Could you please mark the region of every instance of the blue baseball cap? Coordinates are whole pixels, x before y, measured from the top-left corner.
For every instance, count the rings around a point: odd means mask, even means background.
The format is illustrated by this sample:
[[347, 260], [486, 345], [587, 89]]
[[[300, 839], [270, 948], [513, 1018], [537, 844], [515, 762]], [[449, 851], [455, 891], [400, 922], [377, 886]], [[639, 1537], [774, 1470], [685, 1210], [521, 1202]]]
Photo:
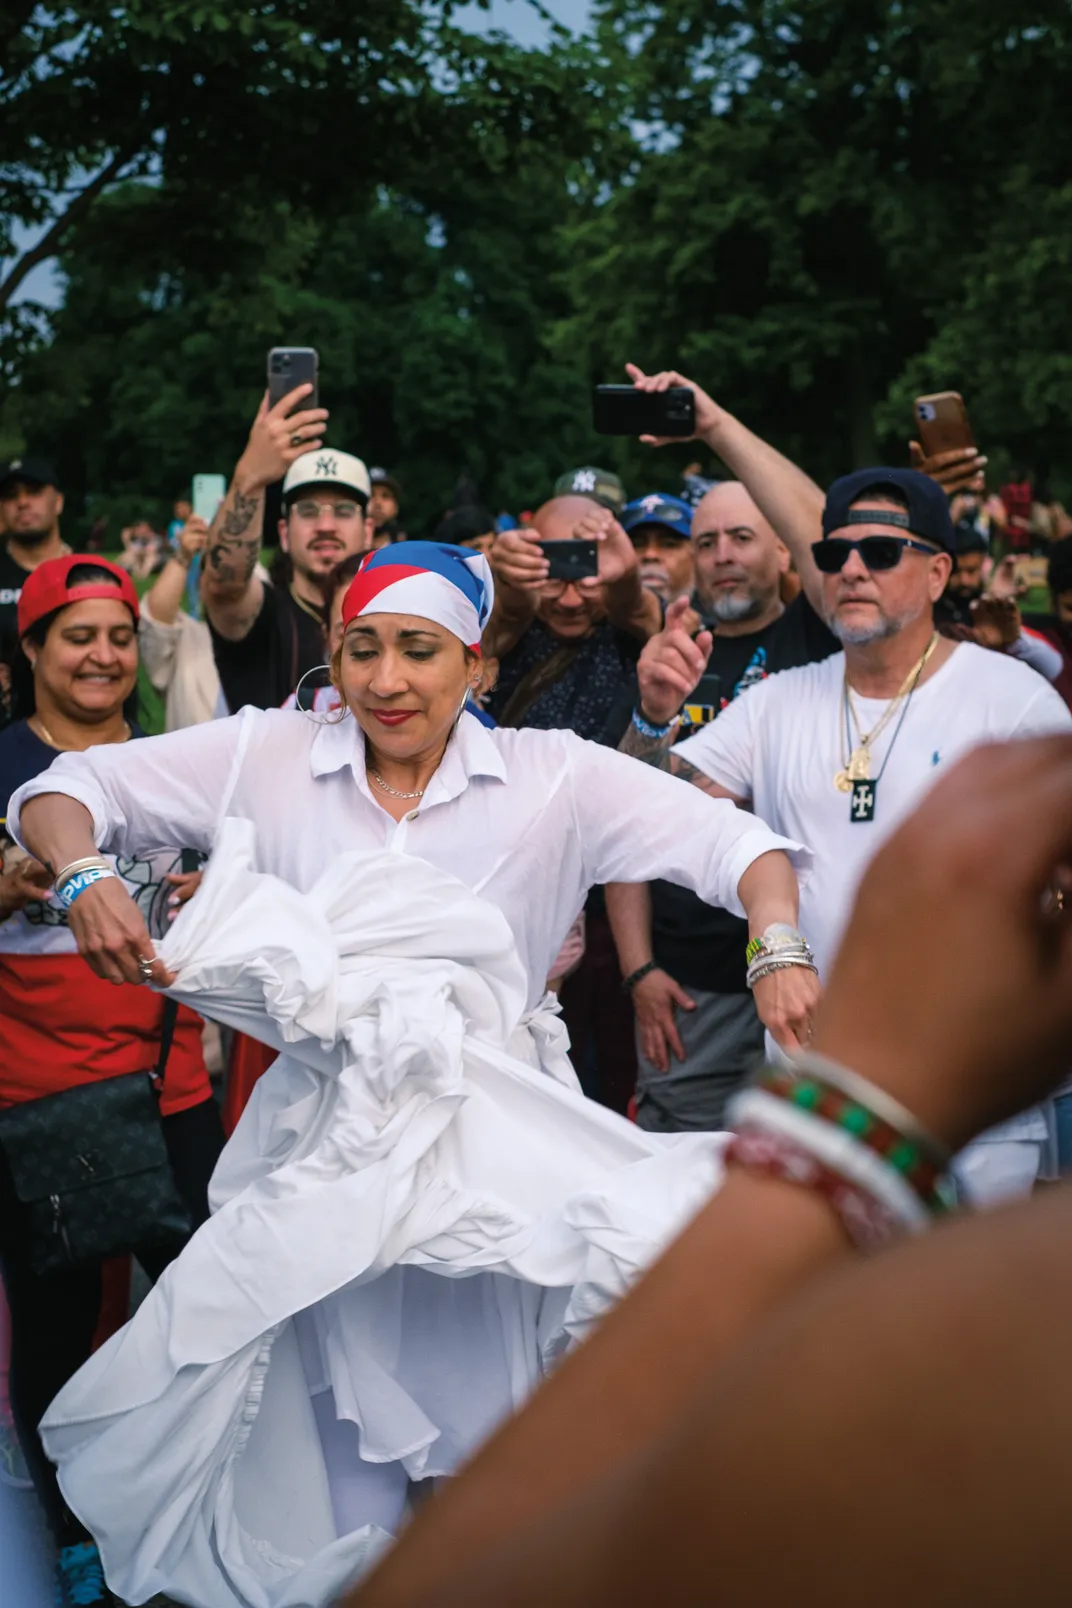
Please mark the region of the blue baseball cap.
[[653, 493], [634, 500], [627, 504], [621, 517], [621, 524], [627, 533], [641, 526], [650, 525], [660, 526], [684, 540], [690, 539], [693, 509], [681, 499], [668, 495]]

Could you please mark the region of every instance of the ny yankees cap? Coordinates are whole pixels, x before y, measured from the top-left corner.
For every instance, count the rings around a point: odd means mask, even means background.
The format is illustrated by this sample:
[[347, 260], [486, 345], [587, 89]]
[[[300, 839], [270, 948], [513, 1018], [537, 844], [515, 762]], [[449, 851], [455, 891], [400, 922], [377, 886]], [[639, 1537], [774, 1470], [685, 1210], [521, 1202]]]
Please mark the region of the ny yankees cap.
[[[139, 617], [139, 606], [137, 593], [129, 572], [96, 554], [68, 554], [42, 563], [32, 571], [22, 587], [17, 606], [17, 628], [20, 637], [24, 636], [36, 622], [54, 611], [74, 602], [92, 598], [117, 599], [129, 607], [136, 623]], [[107, 572], [117, 584], [99, 580], [84, 580], [71, 583], [69, 577], [80, 568]]]
[[653, 493], [627, 503], [621, 518], [621, 523], [626, 532], [648, 525], [662, 526], [670, 533], [686, 540], [690, 539], [693, 510], [686, 502], [674, 496]]
[[0, 490], [11, 481], [18, 480], [58, 488], [58, 477], [52, 464], [43, 457], [32, 456], [14, 458], [0, 469]]
[[[946, 495], [936, 481], [918, 471], [902, 468], [877, 467], [857, 470], [836, 480], [828, 489], [823, 516], [824, 538], [855, 524], [878, 524], [908, 532], [934, 544], [952, 555], [957, 554], [956, 536]], [[896, 509], [852, 508], [870, 493], [880, 496], [883, 490], [891, 491], [907, 503], [907, 512]]]
[[625, 489], [620, 477], [612, 472], [593, 466], [583, 466], [560, 475], [554, 484], [553, 493], [555, 497], [574, 495], [586, 496], [606, 507], [617, 517], [621, 515], [626, 503]]
[[329, 486], [352, 494], [364, 509], [367, 505], [371, 489], [369, 473], [363, 461], [351, 454], [331, 449], [322, 448], [316, 451], [303, 454], [292, 463], [283, 482], [282, 494], [284, 506], [288, 508], [304, 492], [311, 488]]

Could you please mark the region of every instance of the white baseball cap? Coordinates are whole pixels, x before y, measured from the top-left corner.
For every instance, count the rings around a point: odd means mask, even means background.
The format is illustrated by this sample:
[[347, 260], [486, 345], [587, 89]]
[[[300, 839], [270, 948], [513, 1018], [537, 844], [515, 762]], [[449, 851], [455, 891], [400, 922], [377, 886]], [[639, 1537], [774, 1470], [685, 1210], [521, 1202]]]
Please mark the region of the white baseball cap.
[[369, 474], [365, 463], [356, 456], [330, 448], [321, 448], [301, 455], [291, 464], [284, 479], [282, 493], [284, 505], [288, 506], [304, 491], [315, 486], [329, 486], [352, 493], [363, 507], [367, 506], [371, 487]]

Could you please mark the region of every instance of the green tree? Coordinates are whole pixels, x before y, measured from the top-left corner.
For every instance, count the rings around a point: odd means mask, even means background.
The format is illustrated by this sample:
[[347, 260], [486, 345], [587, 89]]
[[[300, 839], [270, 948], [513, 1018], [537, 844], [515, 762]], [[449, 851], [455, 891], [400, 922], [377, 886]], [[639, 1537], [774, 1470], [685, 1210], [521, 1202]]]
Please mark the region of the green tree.
[[[575, 310], [557, 332], [563, 348], [582, 355], [592, 377], [617, 377], [623, 358], [691, 371], [824, 477], [883, 452], [903, 458], [910, 415], [878, 408], [892, 394], [904, 403], [903, 373], [958, 317], [969, 276], [986, 283], [991, 249], [1001, 253], [1001, 210], [1026, 171], [1039, 198], [1070, 171], [1072, 135], [1066, 92], [1072, 42], [1066, 0], [792, 0], [608, 0], [599, 10], [600, 49], [628, 89], [629, 110], [642, 133], [634, 161], [610, 195], [571, 229], [569, 287]], [[1048, 347], [1026, 325], [1021, 367], [1044, 365]], [[1017, 209], [1026, 248], [1033, 222]]]

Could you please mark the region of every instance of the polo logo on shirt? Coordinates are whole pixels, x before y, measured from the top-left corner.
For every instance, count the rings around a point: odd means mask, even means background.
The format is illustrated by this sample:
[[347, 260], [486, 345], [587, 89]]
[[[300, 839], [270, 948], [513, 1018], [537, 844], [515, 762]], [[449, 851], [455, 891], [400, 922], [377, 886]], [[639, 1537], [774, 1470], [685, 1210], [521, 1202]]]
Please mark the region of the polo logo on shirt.
[[931, 763], [932, 767], [937, 767], [940, 763], [940, 751], [935, 750], [932, 756]]

